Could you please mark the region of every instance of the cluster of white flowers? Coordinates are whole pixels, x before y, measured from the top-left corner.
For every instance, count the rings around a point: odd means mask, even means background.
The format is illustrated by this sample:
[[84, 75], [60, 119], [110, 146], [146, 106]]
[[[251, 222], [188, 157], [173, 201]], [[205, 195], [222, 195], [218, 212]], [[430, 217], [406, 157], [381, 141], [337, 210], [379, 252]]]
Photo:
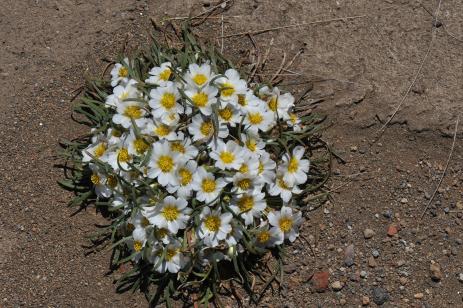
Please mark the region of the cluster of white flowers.
[[[306, 184], [310, 161], [304, 157], [305, 147], [296, 146], [278, 157], [268, 149], [271, 142], [270, 132], [281, 125], [282, 129], [298, 131], [302, 129], [300, 119], [293, 113], [294, 97], [288, 93], [281, 94], [279, 89], [265, 86], [253, 92], [235, 69], [227, 69], [222, 76], [213, 71], [209, 63], [191, 64], [184, 71], [167, 62], [149, 70], [149, 77], [144, 82], [131, 79], [127, 59], [126, 63], [116, 64], [111, 73], [113, 93], [107, 97], [105, 104], [113, 117], [106, 130], [96, 129], [91, 144], [83, 152], [83, 161], [87, 162], [92, 172], [91, 179], [98, 197], [110, 199], [113, 207], [123, 210], [130, 217], [124, 228], [131, 235], [128, 244], [136, 261], [142, 258], [152, 263], [157, 271], [176, 273], [193, 262], [192, 247], [202, 263], [207, 262], [208, 258], [227, 258], [227, 252], [238, 253], [246, 249], [242, 242], [243, 237], [254, 246], [262, 249], [281, 245], [285, 240], [294, 241], [298, 235], [298, 228], [302, 222], [301, 213], [290, 207], [294, 194], [301, 193], [300, 185]], [[282, 205], [276, 210], [269, 205], [269, 198], [279, 198]]]

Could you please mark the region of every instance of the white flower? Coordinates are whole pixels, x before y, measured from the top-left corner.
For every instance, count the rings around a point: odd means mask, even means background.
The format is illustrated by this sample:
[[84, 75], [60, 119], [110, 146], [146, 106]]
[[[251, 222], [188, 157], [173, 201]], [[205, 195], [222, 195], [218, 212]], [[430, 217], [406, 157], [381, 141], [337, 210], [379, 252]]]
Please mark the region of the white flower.
[[164, 123], [169, 125], [177, 119], [179, 113], [183, 113], [184, 109], [181, 104], [177, 102], [180, 98], [178, 90], [175, 84], [169, 81], [165, 86], [161, 86], [151, 90], [150, 95], [149, 105], [152, 109], [152, 114], [156, 119], [160, 119]]
[[195, 64], [190, 64], [188, 70], [185, 75], [184, 78], [188, 85], [192, 87], [201, 88], [208, 84], [208, 83], [211, 79], [213, 76], [210, 65], [207, 63], [205, 63], [201, 65]]
[[[211, 138], [214, 134], [214, 126], [211, 118], [205, 118], [198, 114], [193, 117], [191, 125], [188, 126], [188, 130], [194, 142], [195, 141]], [[218, 138], [225, 138], [228, 136], [229, 132], [227, 127], [219, 124]]]
[[217, 110], [217, 114], [219, 121], [220, 124], [226, 124], [232, 126], [230, 127], [235, 127], [238, 122], [239, 124], [241, 120], [240, 115], [236, 108], [231, 104], [223, 104], [222, 107]]
[[210, 157], [216, 161], [215, 166], [223, 170], [228, 169], [239, 169], [243, 162], [242, 149], [238, 144], [231, 140], [230, 140], [225, 143], [221, 140], [217, 140], [217, 144], [210, 154]]
[[261, 247], [274, 247], [277, 241], [281, 240], [280, 232], [273, 228], [270, 229], [268, 224], [266, 221], [260, 225], [258, 229], [254, 232], [255, 237], [253, 242], [256, 246]]
[[102, 160], [105, 161], [110, 164], [112, 168], [116, 171], [120, 170], [120, 166], [121, 167], [125, 170], [129, 167], [128, 163], [132, 163], [133, 159], [132, 155], [129, 154], [128, 150], [127, 146], [126, 148], [123, 144], [119, 144], [117, 148], [111, 151], [108, 151], [102, 156]]
[[172, 194], [176, 192], [177, 196], [184, 198], [188, 198], [192, 196], [192, 191], [193, 175], [196, 173], [197, 165], [196, 161], [192, 160], [188, 160], [185, 164], [179, 166], [176, 171], [175, 176], [177, 183], [174, 185], [170, 185], [166, 188], [168, 192]]
[[137, 89], [136, 85], [137, 83], [138, 82], [132, 79], [125, 84], [116, 86], [113, 90], [113, 94], [110, 95], [106, 98], [105, 105], [109, 107], [116, 107], [121, 103], [128, 100], [138, 98], [140, 97], [140, 93]]
[[265, 151], [265, 142], [256, 134], [249, 133], [247, 134], [241, 134], [241, 140], [244, 144], [244, 149], [250, 153], [251, 154], [257, 154], [262, 155]]
[[149, 72], [150, 77], [144, 81], [147, 82], [145, 83], [158, 85], [160, 86], [164, 86], [168, 83], [171, 76], [172, 72], [171, 68], [172, 66], [170, 62], [164, 62], [166, 63], [162, 63], [160, 67], [153, 67]]
[[[110, 73], [111, 75], [111, 86], [113, 87], [117, 86], [118, 83], [125, 83], [128, 81], [128, 77], [129, 73], [128, 69], [126, 66], [119, 63], [116, 63]], [[127, 58], [124, 59], [125, 64], [129, 64], [127, 63], [129, 62]]]
[[269, 130], [275, 123], [274, 119], [274, 115], [263, 107], [259, 106], [260, 107], [252, 107], [248, 108], [246, 115], [245, 113], [245, 118], [243, 122], [246, 126], [249, 131], [254, 134], [257, 134], [259, 130], [265, 132]]
[[207, 116], [211, 115], [212, 111], [212, 105], [217, 102], [216, 96], [218, 92], [217, 88], [208, 86], [201, 89], [193, 89], [185, 91], [186, 96], [192, 101], [192, 105], [200, 110], [202, 114]]
[[143, 210], [137, 212], [134, 217], [129, 218], [128, 223], [132, 225], [136, 228], [134, 229], [141, 228], [146, 229], [152, 227], [152, 226], [147, 218], [142, 214]]
[[95, 192], [97, 196], [105, 198], [109, 198], [112, 194], [117, 185], [117, 179], [113, 176], [108, 177], [102, 172], [100, 170], [95, 164], [90, 164], [89, 166], [92, 171], [92, 174], [90, 178], [91, 181], [94, 186]]
[[148, 169], [147, 176], [150, 178], [157, 178], [157, 181], [163, 186], [167, 186], [168, 184], [175, 185], [176, 181], [175, 176], [175, 171], [177, 167], [178, 160], [178, 154], [170, 150], [169, 142], [165, 141], [154, 142], [150, 161], [148, 164]]
[[270, 157], [269, 153], [265, 152], [261, 154], [261, 155], [258, 159], [259, 163], [258, 168], [258, 178], [259, 182], [269, 184], [273, 183], [275, 179], [275, 172], [276, 164]]
[[278, 171], [284, 174], [283, 179], [286, 182], [292, 185], [304, 184], [307, 180], [307, 174], [309, 170], [310, 163], [309, 160], [303, 159], [302, 158], [304, 155], [305, 149], [301, 146], [297, 146], [293, 149], [291, 157], [287, 152], [283, 157], [283, 162]]
[[277, 246], [278, 245], [283, 243], [284, 239], [288, 239], [293, 243], [299, 234], [298, 229], [302, 222], [302, 216], [301, 212], [293, 213], [290, 207], [283, 206], [280, 211], [270, 212], [268, 215], [268, 219], [269, 223], [273, 226], [272, 230], [278, 234], [279, 238], [276, 242]]
[[279, 88], [275, 86], [271, 92], [267, 87], [263, 87], [260, 92], [266, 101], [268, 110], [278, 115], [279, 118], [287, 118], [289, 117], [288, 113], [289, 109], [293, 107], [295, 99], [290, 93], [281, 94]]
[[181, 252], [182, 246], [178, 240], [175, 240], [169, 244], [165, 247], [159, 246], [155, 246], [153, 249], [153, 255], [152, 262], [155, 266], [155, 270], [161, 273], [165, 273], [167, 271], [171, 273], [176, 273], [180, 271], [188, 262], [188, 258]]
[[149, 120], [145, 126], [145, 127], [141, 132], [148, 135], [155, 136], [161, 140], [164, 139], [169, 140], [173, 140], [176, 138], [176, 134], [174, 128], [174, 127], [167, 125], [156, 120]]
[[259, 186], [261, 186], [256, 173], [250, 173], [248, 172], [244, 173], [238, 172], [233, 175], [232, 179], [233, 185], [237, 192], [239, 193], [248, 192], [253, 190]]
[[227, 183], [221, 178], [216, 179], [212, 173], [207, 172], [204, 167], [199, 167], [193, 177], [192, 187], [196, 192], [196, 200], [205, 202], [209, 203], [215, 200], [219, 195], [221, 191], [226, 185]]
[[232, 204], [230, 207], [236, 214], [241, 216], [244, 219], [245, 225], [251, 225], [254, 221], [254, 217], [259, 218], [267, 206], [265, 199], [265, 194], [257, 190], [247, 193], [241, 194], [237, 196], [232, 200]]
[[288, 112], [288, 117], [286, 118], [285, 119], [288, 126], [293, 128], [293, 131], [298, 132], [302, 131], [301, 120], [295, 113], [290, 112], [289, 114]]
[[224, 240], [227, 236], [232, 230], [230, 223], [233, 217], [231, 213], [222, 213], [218, 210], [211, 211], [211, 209], [207, 206], [203, 208], [200, 216], [201, 220], [201, 224], [198, 230], [198, 236], [204, 241], [205, 245], [211, 247], [215, 247], [219, 245], [219, 241]]
[[231, 103], [235, 105], [238, 103], [238, 94], [246, 94], [247, 89], [247, 85], [245, 80], [240, 79], [240, 75], [236, 70], [232, 69], [228, 69], [225, 73], [225, 77], [218, 78], [215, 82], [219, 87], [220, 91], [220, 98], [222, 102], [227, 102]]
[[128, 128], [132, 126], [132, 120], [134, 120], [137, 126], [140, 128], [147, 122], [144, 118], [146, 112], [143, 108], [143, 104], [139, 102], [131, 101], [125, 101], [117, 105], [116, 109], [117, 113], [113, 115], [112, 121], [116, 124], [119, 124], [125, 128]]
[[245, 94], [239, 94], [238, 96], [238, 100], [236, 106], [242, 113], [242, 114], [246, 114], [248, 109], [251, 107], [258, 107], [265, 104], [265, 103], [256, 96], [254, 95], [252, 90], [248, 90]]
[[147, 241], [147, 237], [145, 229], [141, 227], [138, 227], [133, 230], [132, 234], [132, 238], [134, 238], [130, 241], [132, 242], [132, 247], [131, 247], [134, 252], [139, 254], [135, 257], [135, 261], [136, 261], [141, 258], [140, 257], [140, 253], [145, 246], [145, 245]]
[[146, 153], [150, 147], [150, 145], [145, 139], [140, 136], [137, 138], [133, 129], [131, 129], [129, 134], [124, 142], [127, 146], [129, 154], [138, 156], [142, 155]]
[[198, 154], [198, 150], [192, 143], [191, 139], [187, 137], [184, 137], [184, 135], [182, 132], [178, 132], [176, 136], [170, 143], [170, 147], [172, 151], [178, 153], [180, 160], [187, 161], [185, 160], [195, 159]]
[[288, 183], [283, 179], [283, 175], [277, 175], [275, 183], [271, 183], [268, 192], [270, 195], [275, 196], [280, 195], [283, 201], [288, 203], [292, 196], [292, 194], [298, 194], [302, 192], [303, 191], [298, 188], [298, 186], [294, 185], [294, 186], [289, 183]]
[[102, 141], [97, 143], [91, 144], [86, 148], [82, 151], [82, 161], [85, 162], [89, 162], [95, 158], [98, 159], [102, 160], [101, 159], [106, 152], [107, 150], [108, 145], [106, 142]]
[[191, 208], [187, 208], [188, 202], [184, 199], [180, 198], [176, 199], [176, 198], [172, 196], [168, 196], [161, 202], [163, 203], [158, 204], [153, 207], [146, 207], [143, 211], [143, 215], [148, 219], [150, 223], [154, 225], [158, 228], [165, 228], [169, 230], [172, 234], [176, 234], [180, 229], [185, 229], [190, 215], [192, 211]]

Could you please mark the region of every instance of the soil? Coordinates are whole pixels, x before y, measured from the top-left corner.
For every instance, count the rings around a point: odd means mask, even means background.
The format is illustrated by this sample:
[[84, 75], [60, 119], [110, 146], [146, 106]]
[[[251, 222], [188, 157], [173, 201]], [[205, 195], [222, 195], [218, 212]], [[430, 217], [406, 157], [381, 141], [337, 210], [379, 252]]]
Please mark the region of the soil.
[[[262, 0], [258, 1], [230, 1], [231, 8], [224, 13], [223, 31], [225, 35], [247, 31], [349, 16], [362, 16], [354, 19], [288, 28], [252, 35], [261, 56], [271, 47], [266, 72], [272, 75], [280, 65], [284, 52], [290, 60], [303, 49], [292, 65], [284, 82], [289, 90], [301, 90], [309, 84], [294, 85], [308, 80], [313, 87], [308, 97], [320, 102], [311, 105], [312, 110], [328, 116], [324, 137], [346, 162], [334, 165], [334, 174], [328, 186], [333, 192], [331, 201], [308, 214], [301, 233], [307, 241], [297, 241], [289, 247], [284, 289], [268, 290], [260, 303], [261, 307], [353, 307], [384, 302], [384, 307], [463, 307], [463, 282], [458, 280], [463, 271], [463, 157], [462, 134], [458, 133], [446, 175], [424, 216], [420, 218], [444, 171], [452, 144], [455, 124], [463, 106], [463, 35], [463, 4], [457, 0], [444, 1], [440, 6], [438, 22], [432, 22], [438, 1], [377, 0], [373, 1]], [[71, 121], [71, 99], [85, 76], [100, 74], [106, 65], [103, 59], [114, 59], [126, 42], [129, 51], [148, 41], [151, 17], [160, 22], [166, 17], [195, 15], [212, 8], [216, 1], [157, 1], [3, 0], [0, 15], [0, 98], [0, 188], [0, 307], [64, 307], [146, 307], [142, 294], [116, 294], [112, 275], [107, 275], [110, 250], [86, 255], [86, 238], [105, 220], [92, 209], [77, 213], [65, 206], [71, 196], [57, 186], [56, 181], [62, 177], [62, 170], [55, 168], [58, 140], [78, 136], [87, 130]], [[224, 38], [224, 53], [236, 60], [252, 60], [247, 51], [254, 49], [248, 36]], [[210, 18], [195, 30], [221, 47], [221, 18]], [[379, 138], [374, 138], [387, 117], [395, 110], [417, 73], [431, 41], [431, 48], [416, 82], [394, 118]], [[319, 277], [328, 277], [329, 288], [319, 288]], [[244, 307], [250, 304], [243, 292]]]

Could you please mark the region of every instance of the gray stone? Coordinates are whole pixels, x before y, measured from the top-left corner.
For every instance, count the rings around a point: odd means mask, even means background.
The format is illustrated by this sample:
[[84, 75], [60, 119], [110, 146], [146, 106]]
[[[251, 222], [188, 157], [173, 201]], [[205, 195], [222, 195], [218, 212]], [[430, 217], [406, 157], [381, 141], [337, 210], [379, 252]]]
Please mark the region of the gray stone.
[[389, 300], [389, 296], [388, 291], [380, 287], [375, 287], [372, 292], [373, 302], [378, 305], [382, 305]]

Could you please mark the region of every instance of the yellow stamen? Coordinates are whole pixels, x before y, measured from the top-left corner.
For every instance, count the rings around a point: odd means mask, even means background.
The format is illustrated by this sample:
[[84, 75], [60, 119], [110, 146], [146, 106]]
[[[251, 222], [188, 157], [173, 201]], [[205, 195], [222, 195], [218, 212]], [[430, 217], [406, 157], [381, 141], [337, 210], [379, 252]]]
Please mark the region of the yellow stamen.
[[202, 123], [200, 127], [200, 131], [203, 136], [210, 136], [214, 130], [213, 125], [211, 121], [206, 121]]
[[138, 119], [142, 117], [142, 111], [140, 107], [136, 105], [129, 105], [131, 106], [127, 106], [124, 111], [124, 115], [132, 119]]
[[219, 230], [221, 223], [220, 217], [216, 216], [208, 216], [205, 220], [204, 222], [206, 227], [209, 231], [216, 232]]
[[114, 175], [109, 175], [107, 178], [107, 185], [112, 188], [115, 188], [117, 185], [118, 184], [117, 179]]
[[155, 134], [160, 137], [164, 137], [168, 135], [170, 132], [170, 130], [168, 126], [164, 124], [159, 124], [155, 129]]
[[169, 79], [171, 75], [171, 71], [170, 69], [166, 69], [159, 74], [159, 78], [164, 81], [170, 80]]
[[274, 96], [269, 100], [268, 105], [269, 109], [274, 112], [276, 112], [278, 107], [278, 101], [276, 96]]
[[251, 196], [245, 195], [238, 200], [238, 206], [241, 212], [246, 212], [252, 209], [254, 205], [254, 198]]
[[173, 257], [177, 254], [178, 250], [174, 249], [167, 249], [165, 257], [166, 261], [171, 261]]
[[100, 177], [96, 174], [92, 174], [90, 179], [93, 184], [95, 185], [99, 185], [100, 183]]
[[128, 75], [128, 68], [127, 68], [123, 66], [119, 68], [118, 72], [118, 76], [121, 77], [127, 77]]
[[245, 179], [242, 179], [237, 182], [237, 186], [243, 190], [248, 190], [251, 186], [251, 180], [247, 178], [243, 178]]
[[243, 94], [238, 94], [238, 104], [244, 107], [247, 106], [247, 102], [245, 98], [245, 95]]
[[135, 139], [133, 143], [135, 149], [138, 154], [141, 154], [147, 151], [149, 147], [149, 144], [147, 143], [142, 139]]
[[186, 152], [185, 146], [180, 142], [178, 141], [174, 141], [176, 142], [172, 142], [170, 145], [171, 150], [175, 152], [182, 153], [182, 154]]
[[230, 121], [233, 115], [233, 111], [232, 111], [231, 107], [228, 106], [224, 108], [219, 110], [218, 113], [221, 118], [226, 121]]
[[105, 152], [107, 148], [106, 149], [106, 144], [102, 143], [101, 143], [95, 148], [94, 152], [94, 156], [97, 158], [101, 157]]
[[205, 107], [208, 102], [208, 95], [202, 92], [200, 92], [193, 95], [192, 100], [195, 106], [198, 107]]
[[288, 165], [288, 171], [289, 173], [293, 173], [297, 171], [298, 170], [298, 166], [299, 164], [297, 158], [293, 157], [291, 157], [291, 158]]
[[248, 149], [253, 152], [255, 152], [257, 148], [257, 145], [255, 140], [253, 139], [248, 139], [245, 144]]
[[266, 230], [262, 231], [257, 235], [257, 237], [258, 242], [259, 242], [263, 244], [269, 241], [269, 240], [271, 236], [270, 237], [270, 232]]
[[161, 212], [164, 217], [167, 221], [175, 221], [178, 217], [180, 213], [176, 206], [172, 205], [166, 205]]
[[249, 168], [247, 164], [242, 164], [240, 168], [239, 167], [239, 172], [241, 173], [245, 173], [249, 172]]
[[150, 225], [150, 224], [149, 220], [145, 217], [143, 217], [141, 223], [142, 227], [146, 228], [146, 227]]
[[219, 156], [222, 161], [227, 164], [228, 164], [232, 163], [235, 159], [235, 155], [231, 152], [227, 151], [222, 151]]
[[174, 166], [174, 162], [172, 158], [171, 157], [166, 155], [161, 155], [163, 156], [160, 156], [157, 162], [158, 167], [160, 168], [162, 172], [166, 173], [171, 172]]
[[287, 217], [282, 217], [281, 219], [280, 217], [279, 223], [280, 229], [284, 232], [289, 232], [291, 229], [293, 224], [293, 220], [291, 218]]
[[259, 176], [264, 170], [264, 166], [262, 162], [260, 161], [259, 160], [258, 172]]
[[207, 178], [202, 180], [202, 184], [201, 187], [204, 192], [209, 193], [214, 192], [216, 188], [216, 183], [214, 179], [209, 179]]
[[296, 124], [298, 120], [298, 118], [296, 114], [292, 113], [290, 113], [289, 116], [290, 116], [290, 120], [292, 124]]
[[163, 237], [167, 236], [168, 232], [168, 230], [164, 228], [163, 228], [156, 230], [156, 236], [159, 238], [165, 238]]
[[284, 181], [282, 177], [280, 177], [277, 179], [277, 183], [279, 187], [285, 189], [285, 190], [289, 190], [289, 188], [285, 182]]
[[128, 152], [128, 149], [126, 148], [121, 148], [118, 153], [118, 161], [121, 162], [128, 162], [131, 158], [131, 157]]
[[234, 94], [235, 93], [235, 89], [233, 85], [232, 84], [227, 82], [228, 83], [224, 83], [221, 88], [221, 95], [225, 97], [228, 97]]
[[192, 79], [197, 85], [201, 86], [207, 81], [207, 77], [203, 74], [196, 74]]
[[191, 182], [192, 178], [192, 174], [188, 169], [182, 168], [179, 171], [180, 180], [182, 186], [186, 186], [187, 185]]
[[167, 93], [164, 93], [160, 101], [161, 104], [164, 108], [168, 110], [172, 109], [175, 105], [176, 99], [174, 94], [166, 92]]
[[142, 250], [143, 244], [143, 243], [139, 241], [135, 241], [134, 244], [134, 249], [136, 252], [140, 252]]
[[256, 125], [260, 124], [263, 120], [263, 116], [258, 112], [252, 113], [254, 112], [250, 112], [249, 114], [248, 112], [248, 116], [250, 124], [255, 125]]

